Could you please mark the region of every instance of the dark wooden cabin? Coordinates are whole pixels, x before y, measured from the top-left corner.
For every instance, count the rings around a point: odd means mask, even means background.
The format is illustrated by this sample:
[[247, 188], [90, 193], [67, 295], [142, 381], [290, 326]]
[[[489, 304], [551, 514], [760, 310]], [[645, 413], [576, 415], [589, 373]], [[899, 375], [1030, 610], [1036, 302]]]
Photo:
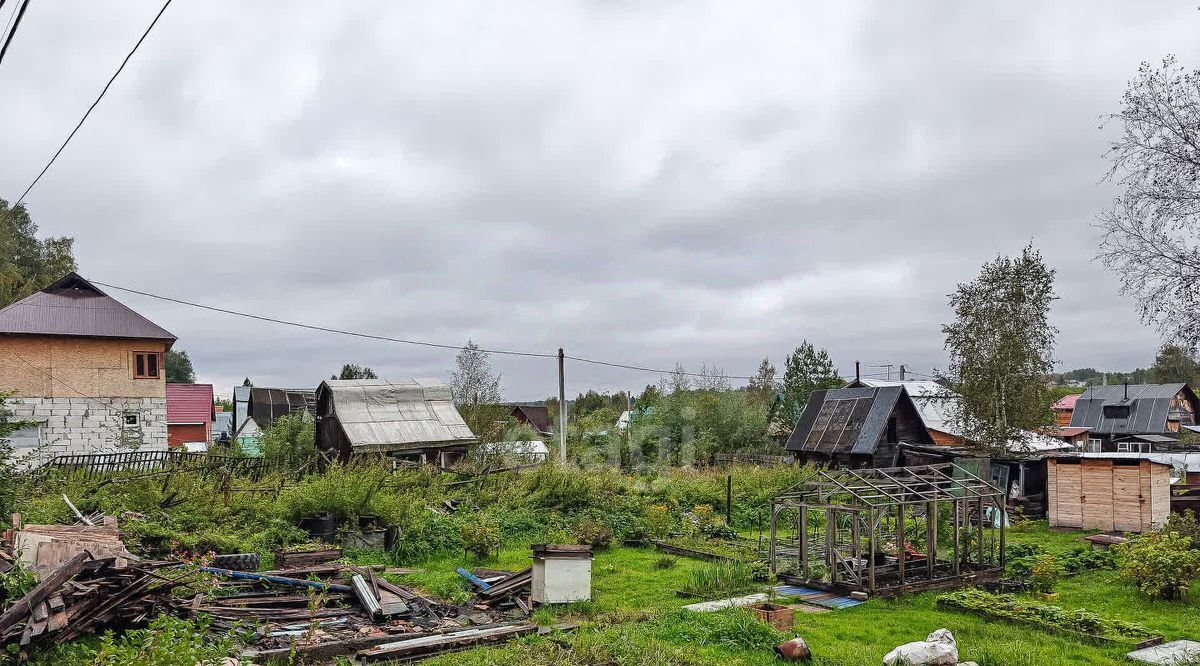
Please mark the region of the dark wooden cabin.
[[857, 387], [814, 392], [799, 419], [785, 447], [801, 464], [811, 462], [839, 468], [883, 468], [896, 466], [900, 458], [900, 443], [934, 446], [934, 442], [911, 398], [902, 385], [881, 387]]

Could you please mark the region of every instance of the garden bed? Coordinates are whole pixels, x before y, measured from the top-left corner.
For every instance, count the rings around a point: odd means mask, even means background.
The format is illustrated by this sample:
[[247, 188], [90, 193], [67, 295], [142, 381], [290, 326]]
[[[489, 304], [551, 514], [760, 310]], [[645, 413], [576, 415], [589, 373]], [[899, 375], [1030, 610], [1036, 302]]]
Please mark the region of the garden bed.
[[1163, 643], [1164, 637], [1141, 625], [1105, 617], [1084, 609], [1069, 610], [1057, 605], [1043, 603], [1007, 594], [994, 594], [978, 589], [965, 589], [939, 596], [936, 603], [940, 606], [975, 613], [991, 619], [1001, 619], [1037, 628], [1043, 631], [1074, 636], [1103, 643], [1131, 646], [1135, 649]]
[[690, 538], [671, 538], [664, 540], [652, 540], [651, 542], [658, 551], [670, 554], [715, 561], [731, 561], [750, 562], [760, 559], [756, 547], [752, 547], [753, 542], [739, 541], [726, 541]]

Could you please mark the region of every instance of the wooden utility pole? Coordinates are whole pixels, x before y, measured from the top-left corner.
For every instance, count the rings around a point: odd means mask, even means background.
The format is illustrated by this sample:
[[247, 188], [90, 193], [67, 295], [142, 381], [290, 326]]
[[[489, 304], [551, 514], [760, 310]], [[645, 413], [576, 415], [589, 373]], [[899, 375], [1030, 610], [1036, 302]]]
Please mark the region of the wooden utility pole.
[[559, 407], [560, 449], [560, 462], [565, 464], [567, 459], [567, 409], [565, 397], [564, 356], [563, 348], [559, 348], [557, 357], [558, 363]]

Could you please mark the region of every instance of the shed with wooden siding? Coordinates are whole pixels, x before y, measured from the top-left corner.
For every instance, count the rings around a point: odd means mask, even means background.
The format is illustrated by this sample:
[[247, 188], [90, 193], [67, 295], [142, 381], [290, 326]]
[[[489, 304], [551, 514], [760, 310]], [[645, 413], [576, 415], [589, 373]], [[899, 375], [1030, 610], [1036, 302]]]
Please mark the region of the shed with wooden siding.
[[1091, 457], [1059, 457], [1047, 459], [1047, 490], [1048, 520], [1050, 526], [1128, 532], [1142, 532], [1162, 527], [1170, 514], [1170, 465], [1146, 459]]

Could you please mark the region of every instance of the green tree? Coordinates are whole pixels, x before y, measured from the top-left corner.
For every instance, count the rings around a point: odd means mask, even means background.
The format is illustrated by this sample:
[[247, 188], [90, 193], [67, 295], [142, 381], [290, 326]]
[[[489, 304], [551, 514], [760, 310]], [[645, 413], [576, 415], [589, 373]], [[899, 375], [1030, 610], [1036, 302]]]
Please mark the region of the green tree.
[[11, 209], [8, 202], [0, 198], [0, 307], [6, 306], [31, 294], [77, 268], [73, 255], [73, 237], [47, 238], [39, 241], [36, 236], [38, 228], [31, 219], [24, 205]]
[[754, 376], [748, 383], [747, 390], [750, 398], [757, 403], [769, 405], [773, 402], [778, 392], [778, 386], [775, 379], [776, 369], [769, 359], [764, 356]]
[[8, 399], [15, 395], [15, 391], [0, 391], [0, 515], [11, 515], [16, 506], [19, 484], [19, 476], [13, 451], [9, 437], [15, 432], [22, 429], [36, 426], [36, 422], [15, 419], [12, 411], [7, 404]]
[[943, 326], [950, 360], [949, 374], [955, 390], [963, 396], [957, 417], [967, 439], [989, 450], [1004, 453], [1008, 442], [1023, 440], [1027, 433], [1054, 424], [1047, 379], [1054, 366], [1053, 352], [1057, 331], [1049, 322], [1050, 307], [1056, 296], [1054, 292], [1054, 270], [1046, 266], [1040, 253], [1030, 243], [1017, 258], [1001, 256], [985, 264], [975, 281], [960, 284], [949, 298], [955, 321]]
[[788, 429], [792, 429], [814, 391], [842, 388], [845, 384], [827, 351], [816, 347], [805, 339], [785, 360], [785, 370], [781, 390], [780, 403], [775, 411], [775, 417]]
[[243, 381], [242, 386], [245, 387], [252, 387], [253, 385], [251, 381], [247, 376]]
[[360, 366], [357, 364], [344, 364], [339, 374], [331, 376], [331, 379], [340, 380], [378, 379], [378, 375], [368, 366]]
[[166, 373], [166, 381], [170, 383], [193, 384], [196, 380], [196, 376], [190, 358], [185, 350], [180, 350], [172, 349], [167, 352], [165, 357]]
[[501, 376], [491, 368], [489, 354], [469, 339], [456, 356], [456, 365], [451, 374], [450, 386], [453, 399], [468, 426], [481, 442], [495, 441], [503, 432], [503, 422], [508, 410], [497, 404], [501, 401]]
[[1159, 350], [1154, 363], [1149, 372], [1149, 379], [1151, 383], [1165, 384], [1182, 382], [1196, 388], [1200, 388], [1200, 361], [1197, 356], [1181, 346], [1173, 344], [1165, 344]]
[[260, 448], [262, 457], [286, 469], [295, 470], [307, 467], [316, 462], [319, 454], [316, 447], [314, 422], [308, 412], [303, 411], [292, 414], [280, 416], [260, 435]]

